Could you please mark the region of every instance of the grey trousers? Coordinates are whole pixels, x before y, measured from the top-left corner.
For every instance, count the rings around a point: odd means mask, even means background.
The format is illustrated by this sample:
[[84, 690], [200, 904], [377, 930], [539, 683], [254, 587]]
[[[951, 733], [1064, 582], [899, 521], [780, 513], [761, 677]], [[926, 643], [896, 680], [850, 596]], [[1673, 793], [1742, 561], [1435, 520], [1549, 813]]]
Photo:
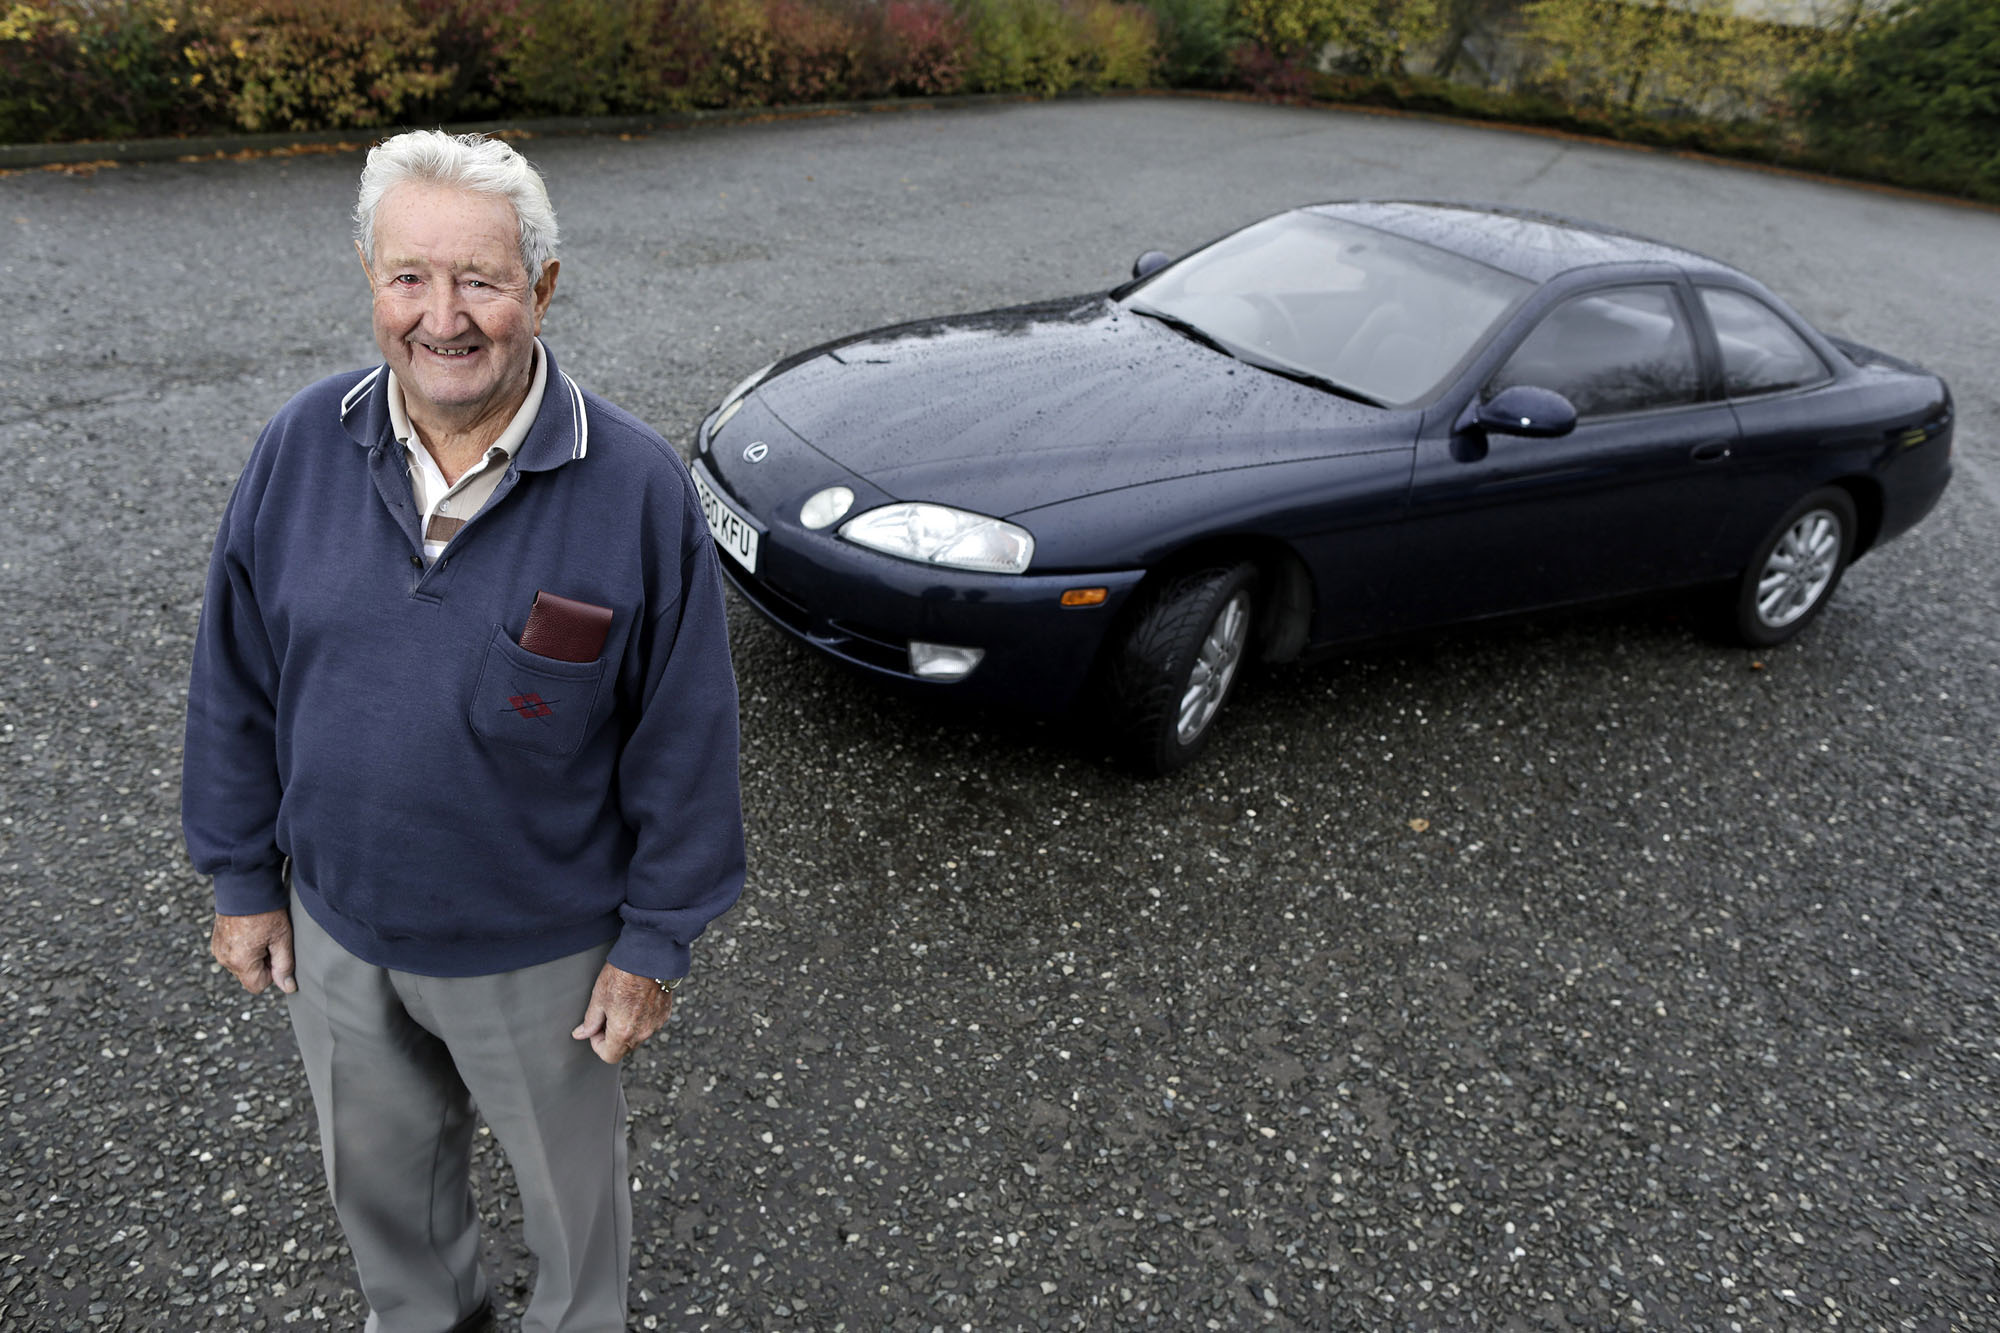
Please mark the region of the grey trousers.
[[469, 1174], [475, 1103], [506, 1154], [520, 1187], [527, 1245], [538, 1262], [537, 1280], [522, 1333], [624, 1333], [631, 1227], [625, 1104], [617, 1066], [607, 1065], [569, 1031], [581, 1021], [609, 944], [541, 965], [488, 977], [433, 978], [375, 967], [346, 952], [315, 923], [294, 895], [291, 906], [298, 988], [287, 1004], [319, 1117], [325, 1171], [336, 1212], [353, 1253], [369, 1313], [365, 1333], [446, 1333], [489, 1300]]

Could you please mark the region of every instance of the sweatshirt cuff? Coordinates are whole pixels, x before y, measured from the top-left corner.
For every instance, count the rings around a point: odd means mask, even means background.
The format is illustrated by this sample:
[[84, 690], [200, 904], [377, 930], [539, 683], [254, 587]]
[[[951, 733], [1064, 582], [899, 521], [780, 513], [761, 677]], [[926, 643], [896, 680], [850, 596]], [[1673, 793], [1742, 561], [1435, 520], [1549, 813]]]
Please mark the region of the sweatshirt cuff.
[[691, 952], [688, 946], [657, 934], [628, 926], [616, 940], [607, 960], [610, 964], [632, 974], [658, 980], [684, 977], [691, 969]]
[[241, 871], [231, 870], [217, 873], [214, 878], [214, 895], [217, 914], [230, 916], [253, 915], [287, 908], [289, 900], [280, 864]]

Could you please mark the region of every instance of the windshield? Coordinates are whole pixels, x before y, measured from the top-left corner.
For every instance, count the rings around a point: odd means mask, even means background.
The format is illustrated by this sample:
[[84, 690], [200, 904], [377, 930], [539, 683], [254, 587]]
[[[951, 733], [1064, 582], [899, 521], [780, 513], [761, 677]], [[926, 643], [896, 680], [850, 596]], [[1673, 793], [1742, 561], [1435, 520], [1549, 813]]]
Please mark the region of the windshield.
[[1251, 225], [1174, 265], [1125, 299], [1128, 308], [1190, 326], [1234, 356], [1325, 381], [1344, 391], [1383, 403], [1404, 403], [1422, 397], [1481, 340], [1499, 316], [1533, 284], [1520, 278], [1425, 244], [1310, 212], [1294, 212]]

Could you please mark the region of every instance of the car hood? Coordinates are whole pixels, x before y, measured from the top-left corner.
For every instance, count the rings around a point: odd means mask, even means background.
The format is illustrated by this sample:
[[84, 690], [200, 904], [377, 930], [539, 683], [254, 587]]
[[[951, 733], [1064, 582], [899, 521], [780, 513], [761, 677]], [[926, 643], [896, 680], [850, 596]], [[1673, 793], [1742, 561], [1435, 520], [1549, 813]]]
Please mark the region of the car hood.
[[1094, 493], [1185, 476], [1326, 455], [1410, 445], [1415, 416], [1357, 403], [1239, 362], [1097, 295], [914, 323], [859, 334], [788, 358], [756, 390], [762, 404], [803, 440], [844, 468], [899, 498], [936, 500], [1002, 516]]

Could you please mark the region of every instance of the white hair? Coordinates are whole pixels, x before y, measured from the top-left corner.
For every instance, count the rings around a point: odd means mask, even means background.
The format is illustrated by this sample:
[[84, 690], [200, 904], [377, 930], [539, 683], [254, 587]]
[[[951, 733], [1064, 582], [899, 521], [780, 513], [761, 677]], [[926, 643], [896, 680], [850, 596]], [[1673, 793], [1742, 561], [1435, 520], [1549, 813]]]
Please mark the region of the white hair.
[[362, 173], [354, 216], [356, 238], [368, 263], [374, 263], [375, 215], [383, 197], [397, 184], [412, 183], [445, 186], [503, 198], [512, 205], [517, 219], [521, 259], [531, 280], [539, 280], [544, 264], [555, 257], [559, 228], [543, 180], [535, 168], [505, 141], [480, 134], [451, 135], [439, 130], [405, 132], [385, 140], [370, 150]]

